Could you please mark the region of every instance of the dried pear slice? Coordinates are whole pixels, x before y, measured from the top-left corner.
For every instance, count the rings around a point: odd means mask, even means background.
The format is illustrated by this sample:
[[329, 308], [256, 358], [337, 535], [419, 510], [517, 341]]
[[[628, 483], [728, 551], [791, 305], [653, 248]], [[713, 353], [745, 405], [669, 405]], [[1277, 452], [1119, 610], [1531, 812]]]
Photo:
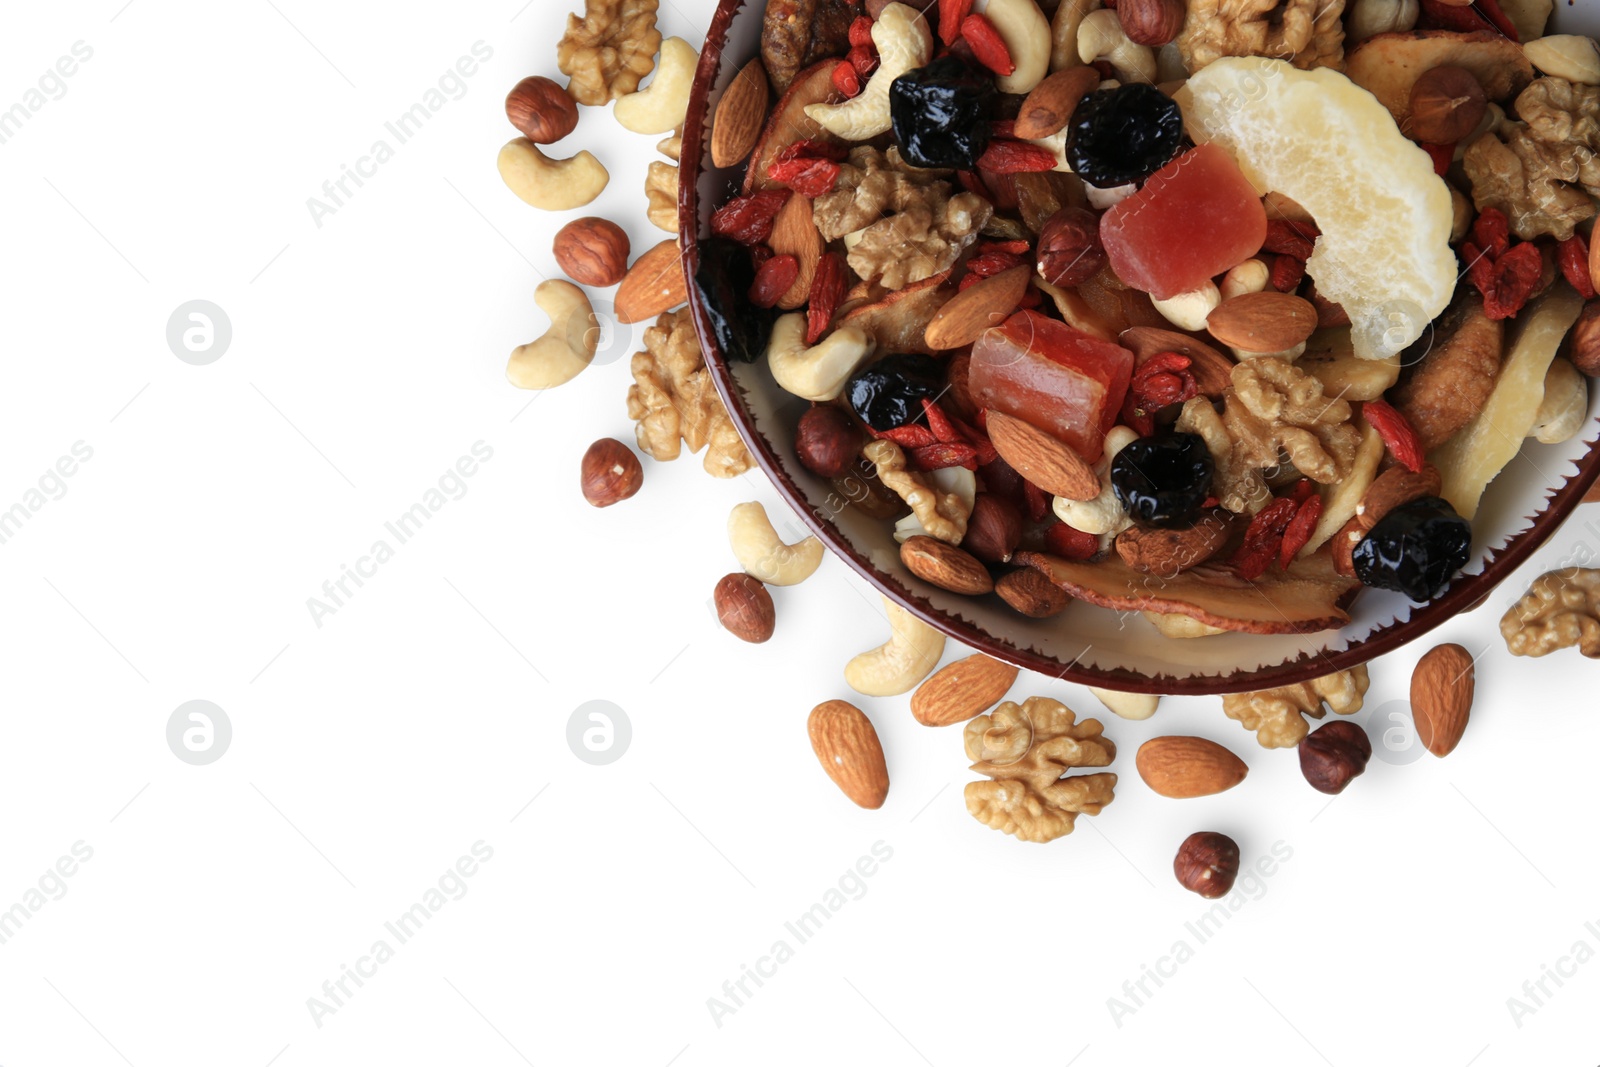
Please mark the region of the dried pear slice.
[[1151, 611], [1144, 611], [1142, 615], [1165, 637], [1175, 639], [1191, 639], [1222, 634], [1229, 631], [1217, 627], [1209, 626], [1189, 616]]
[[1176, 96], [1192, 132], [1229, 150], [1258, 190], [1288, 195], [1310, 212], [1322, 232], [1306, 268], [1322, 296], [1348, 311], [1356, 356], [1380, 360], [1404, 349], [1444, 310], [1455, 290], [1459, 265], [1449, 243], [1454, 217], [1450, 191], [1423, 150], [1403, 136], [1393, 118], [1373, 96], [1333, 69], [1297, 70], [1281, 60], [1241, 57], [1217, 60], [1192, 76]]
[[1563, 281], [1518, 316], [1518, 328], [1494, 388], [1474, 420], [1428, 457], [1441, 473], [1441, 495], [1467, 520], [1474, 516], [1487, 485], [1514, 459], [1532, 428], [1543, 400], [1545, 376], [1563, 341], [1582, 309], [1583, 299]]
[[769, 168], [781, 151], [800, 141], [809, 139], [836, 140], [833, 136], [805, 112], [808, 106], [843, 98], [833, 84], [832, 75], [840, 60], [826, 59], [800, 73], [774, 108], [750, 158], [742, 188], [744, 194], [781, 187], [781, 183], [773, 181], [768, 175]]
[[879, 302], [858, 306], [843, 317], [843, 324], [859, 327], [875, 340], [880, 351], [933, 354], [935, 350], [927, 346], [925, 336], [927, 326], [939, 309], [953, 297], [953, 291], [942, 287], [952, 273], [948, 270], [898, 290], [890, 291]]
[[1532, 81], [1535, 74], [1520, 45], [1493, 31], [1459, 32], [1440, 30], [1424, 30], [1381, 34], [1365, 40], [1347, 54], [1345, 70], [1351, 80], [1374, 95], [1389, 110], [1398, 124], [1407, 117], [1412, 88], [1421, 75], [1436, 67], [1447, 65], [1463, 67], [1476, 75], [1490, 101], [1509, 101]]
[[1505, 322], [1490, 319], [1483, 309], [1481, 296], [1464, 285], [1449, 309], [1434, 324], [1433, 330], [1404, 355], [1404, 363], [1414, 367], [1406, 382], [1393, 392], [1392, 402], [1410, 421], [1425, 452], [1439, 447], [1476, 417], [1493, 391], [1500, 370], [1505, 344]]
[[1340, 627], [1350, 620], [1342, 605], [1360, 587], [1357, 581], [1337, 575], [1327, 552], [1293, 562], [1288, 570], [1273, 570], [1253, 581], [1242, 579], [1226, 568], [1206, 564], [1160, 580], [1133, 569], [1114, 556], [1094, 563], [1070, 561], [1044, 553], [1020, 552], [1013, 561], [1037, 569], [1057, 585], [1079, 599], [1107, 608], [1183, 615], [1215, 628], [1255, 634], [1309, 633]]
[[1376, 476], [1386, 449], [1381, 437], [1372, 427], [1363, 423], [1362, 436], [1349, 474], [1338, 482], [1319, 487], [1323, 500], [1323, 507], [1316, 527], [1300, 554], [1302, 558], [1310, 556], [1331, 539], [1356, 513], [1357, 507]]
[[1354, 402], [1378, 399], [1398, 381], [1401, 367], [1401, 358], [1398, 352], [1383, 359], [1362, 359], [1356, 356], [1349, 328], [1342, 326], [1317, 330], [1307, 342], [1305, 351], [1295, 363], [1298, 368], [1311, 374], [1322, 382], [1324, 394]]

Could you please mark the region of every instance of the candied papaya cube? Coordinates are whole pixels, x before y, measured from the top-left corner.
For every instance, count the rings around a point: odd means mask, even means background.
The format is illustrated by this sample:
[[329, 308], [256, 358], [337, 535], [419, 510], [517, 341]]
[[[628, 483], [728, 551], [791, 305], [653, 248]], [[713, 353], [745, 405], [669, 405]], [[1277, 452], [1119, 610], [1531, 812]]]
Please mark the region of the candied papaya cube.
[[1134, 353], [1119, 345], [1094, 337], [1032, 311], [1019, 311], [999, 327], [986, 331], [973, 346], [969, 372], [969, 392], [978, 405], [1017, 417], [1065, 442], [1091, 464], [1101, 457], [1105, 433], [1113, 426], [1125, 398], [1134, 365]]
[[1100, 235], [1112, 269], [1121, 281], [1164, 300], [1199, 287], [1259, 252], [1266, 238], [1267, 220], [1259, 195], [1225, 149], [1205, 143], [1177, 158], [1152, 176], [1141, 190], [1109, 209], [1101, 220]]

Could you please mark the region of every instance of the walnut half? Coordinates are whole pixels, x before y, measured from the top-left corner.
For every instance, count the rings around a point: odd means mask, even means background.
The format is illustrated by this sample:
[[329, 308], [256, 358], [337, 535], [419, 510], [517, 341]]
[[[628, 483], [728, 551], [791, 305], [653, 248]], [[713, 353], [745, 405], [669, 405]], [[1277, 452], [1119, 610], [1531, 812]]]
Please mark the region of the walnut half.
[[1303, 69], [1324, 66], [1340, 69], [1343, 58], [1345, 0], [1190, 0], [1184, 27], [1176, 42], [1190, 75], [1217, 59], [1229, 56], [1257, 56], [1286, 60]]
[[992, 780], [968, 783], [964, 790], [967, 809], [979, 822], [1025, 841], [1044, 843], [1072, 832], [1078, 814], [1097, 814], [1112, 801], [1117, 775], [1109, 773], [1063, 776], [1072, 768], [1109, 766], [1116, 754], [1115, 744], [1103, 736], [1101, 723], [1093, 718], [1077, 723], [1075, 713], [1057, 700], [1033, 696], [1020, 705], [1009, 701], [968, 723], [963, 734], [966, 753], [974, 762], [971, 769]]
[[650, 73], [663, 38], [655, 24], [659, 0], [586, 0], [585, 16], [569, 15], [567, 29], [557, 48], [557, 67], [570, 78], [569, 92], [579, 103], [598, 107], [636, 91], [641, 80]]
[[1535, 580], [1528, 591], [1502, 618], [1499, 629], [1512, 655], [1539, 657], [1564, 648], [1576, 646], [1585, 657], [1600, 658], [1600, 568], [1570, 568], [1546, 573]]
[[1369, 684], [1368, 670], [1364, 664], [1347, 671], [1341, 671], [1307, 682], [1256, 692], [1229, 694], [1223, 697], [1224, 714], [1256, 733], [1259, 744], [1267, 748], [1294, 748], [1310, 732], [1306, 715], [1321, 719], [1325, 713], [1324, 703], [1338, 714], [1347, 715], [1360, 710]]
[[755, 465], [717, 394], [686, 309], [662, 315], [644, 335], [645, 351], [633, 355], [630, 368], [635, 382], [627, 394], [628, 417], [637, 420], [636, 437], [642, 451], [660, 461], [676, 460], [684, 444], [692, 454], [709, 445], [703, 463], [707, 472], [722, 479], [737, 476]]

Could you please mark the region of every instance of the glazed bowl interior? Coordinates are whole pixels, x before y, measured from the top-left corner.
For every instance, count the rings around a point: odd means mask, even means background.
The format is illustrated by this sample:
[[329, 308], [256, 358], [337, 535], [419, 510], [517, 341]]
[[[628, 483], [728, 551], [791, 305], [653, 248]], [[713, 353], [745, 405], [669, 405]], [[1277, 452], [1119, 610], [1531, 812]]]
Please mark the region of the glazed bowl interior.
[[[1590, 419], [1576, 438], [1556, 446], [1527, 441], [1516, 459], [1490, 486], [1474, 522], [1473, 559], [1442, 595], [1426, 605], [1414, 605], [1398, 593], [1365, 589], [1351, 607], [1352, 621], [1341, 629], [1301, 635], [1224, 634], [1195, 639], [1166, 639], [1139, 612], [1118, 612], [1078, 602], [1051, 620], [1022, 618], [995, 596], [972, 598], [945, 592], [910, 575], [901, 563], [891, 525], [848, 507], [833, 485], [800, 467], [792, 448], [798, 420], [811, 404], [780, 389], [764, 363], [729, 363], [718, 348], [694, 286], [690, 286], [691, 311], [717, 385], [746, 444], [789, 504], [827, 545], [878, 589], [951, 637], [1021, 667], [1103, 688], [1169, 694], [1226, 693], [1289, 684], [1350, 667], [1397, 647], [1477, 604], [1556, 530], [1600, 472], [1600, 390], [1590, 388]], [[698, 266], [698, 240], [708, 233], [711, 211], [735, 194], [743, 169], [714, 169], [708, 155], [708, 121], [724, 88], [744, 64], [758, 55], [764, 0], [722, 0], [707, 37], [684, 132], [680, 213], [690, 277]], [[1600, 33], [1600, 12], [1558, 3], [1551, 31]]]

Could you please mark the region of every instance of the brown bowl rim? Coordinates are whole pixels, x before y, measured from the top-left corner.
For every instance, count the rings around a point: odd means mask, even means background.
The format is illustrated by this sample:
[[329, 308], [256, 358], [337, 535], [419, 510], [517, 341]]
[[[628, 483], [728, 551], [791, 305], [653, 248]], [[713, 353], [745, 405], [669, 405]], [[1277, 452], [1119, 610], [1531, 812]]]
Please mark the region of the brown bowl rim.
[[942, 633], [992, 657], [1041, 674], [1084, 685], [1128, 692], [1168, 695], [1214, 695], [1271, 688], [1303, 682], [1361, 665], [1419, 638], [1456, 616], [1477, 608], [1562, 525], [1600, 474], [1600, 445], [1590, 447], [1574, 474], [1551, 495], [1528, 529], [1512, 537], [1499, 551], [1490, 551], [1483, 572], [1454, 582], [1440, 597], [1413, 610], [1407, 621], [1387, 624], [1362, 641], [1339, 652], [1311, 652], [1260, 670], [1183, 676], [1148, 675], [1123, 668], [1108, 669], [1063, 662], [1054, 657], [1011, 643], [960, 617], [947, 614], [865, 559], [831, 522], [817, 518], [809, 500], [755, 424], [709, 325], [694, 279], [699, 254], [699, 181], [705, 169], [705, 135], [709, 96], [719, 75], [728, 28], [747, 0], [721, 0], [706, 35], [684, 125], [680, 169], [679, 220], [690, 313], [717, 390], [747, 448], [789, 506], [824, 544], [878, 591]]

